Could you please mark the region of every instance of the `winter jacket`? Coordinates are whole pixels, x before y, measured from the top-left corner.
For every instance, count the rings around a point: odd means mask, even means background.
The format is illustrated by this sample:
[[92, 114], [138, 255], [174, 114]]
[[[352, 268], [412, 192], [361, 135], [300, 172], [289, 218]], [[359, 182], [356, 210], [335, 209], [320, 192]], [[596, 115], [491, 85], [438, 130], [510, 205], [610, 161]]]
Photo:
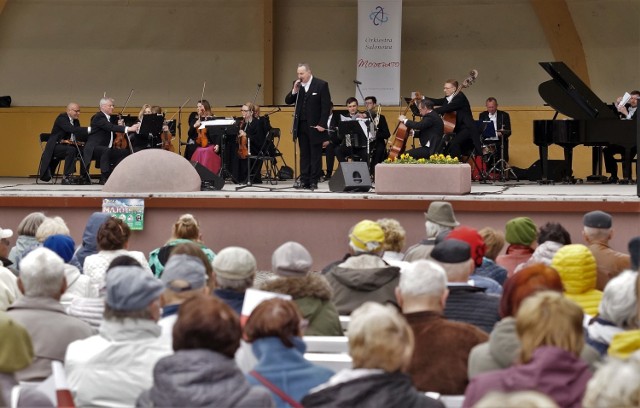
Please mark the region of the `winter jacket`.
[[494, 324], [500, 320], [498, 309], [500, 298], [496, 296], [488, 295], [484, 293], [484, 289], [466, 284], [454, 284], [452, 283], [448, 285], [449, 295], [446, 301], [444, 315], [446, 319], [456, 321], [472, 324], [489, 333], [493, 330]]
[[596, 289], [596, 283], [597, 267], [595, 259], [590, 251], [586, 246], [578, 244], [564, 245], [554, 256], [551, 265], [556, 270], [560, 276], [563, 284], [565, 297], [569, 298], [581, 306], [585, 313], [591, 316], [595, 316], [598, 312], [598, 307], [602, 297], [602, 292]]
[[[498, 370], [510, 367], [518, 362], [520, 349], [520, 341], [516, 329], [516, 320], [512, 317], [506, 317], [499, 322], [495, 326], [489, 337], [489, 341], [474, 347], [469, 355], [468, 373], [470, 379], [478, 375], [486, 372]], [[582, 360], [590, 366], [594, 372], [596, 368], [595, 365], [600, 359], [598, 352], [590, 346], [585, 345], [581, 353]]]
[[625, 253], [619, 252], [614, 250], [604, 243], [595, 242], [595, 243], [589, 245], [589, 248], [596, 260], [597, 268], [597, 276], [596, 289], [603, 291], [609, 280], [610, 280], [626, 269], [630, 269], [630, 255]]
[[70, 264], [65, 264], [64, 267], [65, 276], [67, 287], [60, 300], [61, 303], [66, 306], [70, 305], [74, 298], [86, 298], [97, 297], [97, 293], [94, 293], [90, 284], [90, 279], [88, 276], [81, 274], [77, 267]]
[[16, 241], [15, 245], [10, 251], [8, 258], [13, 264], [14, 269], [19, 272], [19, 263], [24, 257], [27, 253], [40, 245], [40, 242], [33, 236], [23, 235], [19, 235]]
[[6, 268], [0, 265], [0, 311], [6, 311], [9, 306], [15, 301], [22, 296], [22, 295], [17, 284], [17, 278], [13, 272]]
[[507, 278], [507, 270], [501, 266], [496, 264], [493, 260], [485, 257], [481, 265], [475, 269], [474, 274], [485, 277], [493, 279], [501, 285], [503, 285]]
[[153, 378], [153, 368], [159, 359], [172, 353], [171, 346], [159, 338], [161, 331], [160, 327], [153, 320], [124, 318], [104, 320], [100, 328], [99, 334], [70, 344], [66, 352], [65, 365], [68, 384], [75, 397], [76, 406], [130, 407], [134, 405], [140, 393], [152, 386]]
[[121, 255], [127, 255], [132, 257], [137, 260], [144, 269], [151, 273], [148, 263], [143, 253], [138, 251], [131, 251], [124, 249], [120, 249], [118, 250], [102, 250], [95, 254], [86, 257], [83, 267], [83, 273], [89, 277], [91, 286], [92, 293], [99, 293], [102, 288], [105, 284], [106, 271], [112, 260]]
[[347, 258], [344, 262], [333, 266], [328, 271], [325, 276], [333, 290], [333, 301], [340, 315], [348, 315], [366, 301], [372, 301], [380, 303], [395, 302], [395, 289], [399, 281], [400, 269], [394, 266], [390, 266], [379, 257], [371, 254], [361, 254]]
[[423, 392], [416, 390], [407, 374], [399, 372], [390, 373], [379, 370], [357, 369], [353, 370], [343, 370], [330, 379], [328, 383], [316, 388], [302, 400], [303, 406], [307, 408], [317, 407], [338, 408], [367, 407], [403, 408], [415, 408], [419, 407], [432, 408], [445, 408], [442, 403], [426, 396]]
[[628, 331], [624, 331], [615, 335], [614, 336], [610, 344], [607, 355], [618, 358], [627, 358], [636, 351], [640, 350], [640, 330], [630, 330]]
[[234, 290], [217, 288], [213, 290], [213, 295], [217, 297], [233, 309], [239, 315], [241, 315], [243, 303], [244, 303], [245, 292], [239, 292]]
[[496, 263], [506, 269], [508, 274], [507, 276], [510, 277], [514, 274], [517, 266], [522, 263], [527, 262], [532, 255], [534, 251], [534, 249], [528, 246], [520, 245], [516, 244], [512, 244], [507, 247], [506, 254], [500, 255], [496, 258]]
[[267, 280], [259, 287], [262, 290], [290, 295], [299, 308], [303, 316], [308, 322], [308, 326], [305, 331], [304, 335], [309, 336], [343, 336], [343, 331], [339, 320], [339, 316], [335, 306], [331, 301], [332, 290], [326, 278], [317, 273], [310, 273], [302, 277], [277, 277]]
[[624, 330], [611, 322], [598, 317], [596, 317], [590, 321], [589, 325], [587, 328], [587, 333], [586, 342], [595, 349], [603, 356], [606, 355], [610, 344], [614, 336], [624, 331]]
[[81, 246], [76, 251], [70, 263], [79, 266], [80, 271], [84, 273], [83, 270], [84, 262], [87, 256], [95, 254], [98, 252], [97, 243], [97, 233], [100, 227], [111, 215], [107, 213], [95, 212], [88, 218], [83, 234]]
[[516, 273], [525, 267], [533, 264], [540, 263], [549, 266], [551, 264], [553, 257], [558, 250], [564, 245], [554, 241], [545, 241], [536, 248], [530, 258], [525, 262], [518, 265], [515, 270]]
[[260, 387], [251, 387], [242, 373], [237, 367], [234, 360], [214, 351], [204, 349], [178, 350], [172, 355], [160, 359], [153, 370], [153, 377], [149, 376], [149, 380], [153, 380], [153, 386], [140, 394], [136, 406], [142, 407], [274, 407], [269, 392]]
[[187, 239], [175, 239], [168, 242], [162, 247], [155, 249], [149, 253], [149, 266], [156, 277], [161, 277], [166, 263], [173, 248], [177, 245], [184, 243], [194, 243], [200, 247], [211, 263], [215, 257], [215, 253], [203, 244]]
[[530, 390], [540, 392], [550, 397], [561, 407], [565, 408], [580, 407], [585, 390], [592, 373], [587, 364], [573, 354], [563, 349], [549, 346], [544, 346], [535, 350], [531, 359], [528, 363], [514, 366], [506, 369], [482, 374], [476, 377], [472, 378], [466, 390], [463, 407], [472, 407], [485, 395], [492, 391], [507, 392]]
[[[252, 345], [253, 352], [259, 361], [253, 369], [293, 399], [299, 402], [313, 388], [328, 381], [335, 373], [327, 368], [315, 365], [305, 359], [303, 355], [306, 350], [306, 344], [299, 338], [293, 338], [294, 347], [290, 348], [286, 347], [278, 337], [268, 337], [255, 340]], [[289, 405], [273, 392], [272, 396], [278, 408], [287, 408]], [[251, 385], [263, 385], [253, 376], [247, 373], [246, 377]]]

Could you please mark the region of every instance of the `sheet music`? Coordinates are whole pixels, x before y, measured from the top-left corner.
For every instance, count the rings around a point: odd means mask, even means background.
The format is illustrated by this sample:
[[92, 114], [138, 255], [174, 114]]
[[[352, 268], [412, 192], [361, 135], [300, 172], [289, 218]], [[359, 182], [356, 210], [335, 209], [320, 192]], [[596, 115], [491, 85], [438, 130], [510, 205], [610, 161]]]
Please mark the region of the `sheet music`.
[[621, 107], [625, 106], [628, 102], [632, 96], [627, 92], [626, 91], [620, 102], [620, 103], [616, 106]]
[[199, 129], [201, 129], [207, 126], [229, 126], [235, 124], [235, 120], [233, 119], [216, 119], [214, 120], [210, 120], [201, 122], [201, 125]]
[[370, 120], [366, 118], [355, 118], [355, 119], [341, 115], [340, 116], [340, 120], [343, 121], [354, 121], [354, 120], [358, 121], [361, 128], [362, 128], [363, 132], [367, 137], [370, 141], [371, 140], [371, 136], [368, 128], [367, 123]]

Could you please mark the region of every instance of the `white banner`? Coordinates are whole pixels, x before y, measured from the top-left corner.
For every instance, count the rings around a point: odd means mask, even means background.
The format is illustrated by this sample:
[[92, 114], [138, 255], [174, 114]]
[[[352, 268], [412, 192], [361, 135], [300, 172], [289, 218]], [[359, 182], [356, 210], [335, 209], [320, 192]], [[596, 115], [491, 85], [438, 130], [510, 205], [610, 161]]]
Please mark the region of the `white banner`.
[[[400, 97], [400, 69], [402, 18], [402, 0], [358, 0], [358, 24], [357, 81], [361, 82], [360, 88], [365, 97], [369, 95], [375, 96], [380, 104], [391, 105], [398, 105]], [[359, 93], [356, 88], [356, 98], [361, 99]]]

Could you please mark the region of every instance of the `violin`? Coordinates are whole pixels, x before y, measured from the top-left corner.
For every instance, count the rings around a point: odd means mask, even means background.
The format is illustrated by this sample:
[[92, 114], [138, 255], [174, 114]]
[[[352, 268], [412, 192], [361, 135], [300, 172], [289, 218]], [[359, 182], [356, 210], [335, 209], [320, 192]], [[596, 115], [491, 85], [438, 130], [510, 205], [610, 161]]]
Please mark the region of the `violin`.
[[165, 121], [163, 125], [167, 127], [162, 131], [161, 136], [161, 149], [166, 150], [171, 152], [175, 152], [175, 148], [173, 145], [172, 141], [173, 137], [172, 134], [169, 129], [168, 126], [169, 121]]
[[240, 123], [240, 128], [241, 130], [238, 135], [237, 140], [238, 145], [237, 154], [240, 159], [244, 159], [248, 158], [249, 154], [248, 150], [247, 141], [246, 129], [249, 123], [245, 124], [245, 122], [243, 118]]
[[[408, 138], [408, 129], [404, 123], [399, 122], [394, 133], [395, 137], [389, 149], [388, 160], [394, 160], [398, 157], [405, 151], [406, 145]], [[416, 92], [413, 99], [411, 101], [407, 106], [403, 114], [404, 115], [406, 114], [411, 104], [413, 104], [422, 99], [423, 97], [420, 92]]]
[[196, 145], [203, 148], [208, 146], [209, 142], [209, 140], [206, 127], [201, 127], [203, 128], [198, 129], [198, 135], [196, 139]]
[[[130, 149], [133, 154], [133, 149], [130, 144], [128, 136], [123, 132], [115, 132], [112, 147], [116, 149]], [[122, 115], [127, 106], [132, 95], [135, 89], [131, 89], [129, 96], [123, 107], [121, 111], [118, 115], [118, 122], [122, 119]]]

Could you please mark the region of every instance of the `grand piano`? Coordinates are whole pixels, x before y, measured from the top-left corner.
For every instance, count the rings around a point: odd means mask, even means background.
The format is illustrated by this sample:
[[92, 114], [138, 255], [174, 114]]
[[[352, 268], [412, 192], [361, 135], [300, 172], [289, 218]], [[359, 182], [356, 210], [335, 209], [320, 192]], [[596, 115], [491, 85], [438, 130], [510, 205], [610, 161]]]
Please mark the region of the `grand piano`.
[[[552, 120], [534, 120], [534, 143], [539, 147], [540, 159], [542, 167], [543, 182], [548, 181], [548, 146], [554, 143], [563, 147], [567, 178], [562, 181], [575, 182], [572, 171], [573, 148], [578, 145], [596, 146], [593, 150], [593, 174], [601, 174], [600, 147], [614, 144], [625, 147], [625, 154], [623, 158], [623, 176], [625, 180], [631, 180], [631, 150], [636, 144], [636, 121], [621, 120], [614, 105], [607, 105], [568, 67], [562, 62], [539, 62], [541, 66], [553, 79], [540, 84], [538, 90], [540, 95], [547, 104], [557, 111]], [[573, 120], [555, 120], [559, 112]]]

